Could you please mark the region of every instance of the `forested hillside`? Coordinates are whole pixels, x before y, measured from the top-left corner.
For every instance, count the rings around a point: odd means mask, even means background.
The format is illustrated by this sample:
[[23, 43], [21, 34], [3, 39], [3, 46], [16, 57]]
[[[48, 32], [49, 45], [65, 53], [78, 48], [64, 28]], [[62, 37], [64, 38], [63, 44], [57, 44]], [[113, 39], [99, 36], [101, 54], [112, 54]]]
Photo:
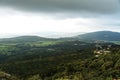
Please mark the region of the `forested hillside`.
[[0, 0], [0, 80], [120, 80], [120, 0]]
[[[111, 80], [115, 78], [120, 78], [120, 58], [119, 60], [120, 54], [120, 45], [115, 44], [113, 43], [101, 41], [84, 42], [79, 40], [63, 39], [53, 39], [29, 41], [22, 41], [17, 41], [18, 39], [17, 37], [17, 40], [13, 41], [10, 43], [9, 44], [7, 40], [0, 43], [0, 69], [2, 73], [1, 75], [5, 74], [9, 75], [6, 77], [2, 76], [0, 79], [4, 78], [10, 80], [63, 80], [67, 79], [76, 80]], [[104, 51], [108, 49], [107, 47], [110, 46], [109, 49], [110, 53], [104, 54], [100, 54], [99, 57], [96, 57], [95, 53], [94, 55], [94, 52], [97, 48], [97, 46], [98, 44], [102, 46], [103, 48], [99, 50], [104, 50]], [[28, 39], [27, 37], [25, 40]]]

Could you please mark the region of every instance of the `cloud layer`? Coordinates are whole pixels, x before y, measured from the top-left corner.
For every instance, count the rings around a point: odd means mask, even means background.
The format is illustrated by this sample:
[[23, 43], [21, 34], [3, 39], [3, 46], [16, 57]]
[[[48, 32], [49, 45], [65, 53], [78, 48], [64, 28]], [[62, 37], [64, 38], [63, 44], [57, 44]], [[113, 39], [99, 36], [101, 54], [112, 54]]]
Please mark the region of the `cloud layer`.
[[67, 12], [65, 13], [74, 12], [80, 13], [83, 12], [95, 13], [102, 14], [109, 14], [117, 12], [119, 12], [119, 6], [120, 8], [119, 0], [0, 0], [0, 5], [3, 6], [9, 7], [23, 11], [37, 12], [41, 12], [45, 13], [44, 12], [48, 13], [52, 12], [56, 13], [60, 13]]
[[88, 32], [104, 30], [116, 31], [120, 32], [120, 1], [118, 0], [0, 0], [0, 23], [1, 21], [0, 28], [0, 33], [3, 34], [12, 34], [16, 33], [21, 34], [26, 34], [40, 32], [69, 32], [67, 33], [76, 32]]

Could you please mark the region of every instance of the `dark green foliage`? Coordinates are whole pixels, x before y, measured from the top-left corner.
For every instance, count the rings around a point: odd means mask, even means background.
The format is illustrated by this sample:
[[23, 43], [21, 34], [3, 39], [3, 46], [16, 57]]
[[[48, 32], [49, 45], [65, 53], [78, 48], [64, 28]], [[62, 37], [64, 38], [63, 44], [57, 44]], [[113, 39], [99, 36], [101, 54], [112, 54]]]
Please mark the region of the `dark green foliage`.
[[100, 44], [105, 46], [109, 45], [112, 45], [110, 54], [102, 55], [99, 57], [97, 59], [93, 53], [95, 49], [95, 43], [90, 43], [73, 40], [71, 41], [64, 41], [54, 44], [52, 44], [44, 46], [38, 45], [34, 45], [33, 42], [15, 43], [17, 44], [11, 45], [4, 45], [4, 47], [2, 43], [2, 48], [0, 48], [0, 70], [15, 76], [20, 79], [23, 80], [54, 80], [56, 79], [61, 80], [65, 79], [80, 80], [110, 80], [113, 78], [119, 78], [120, 76], [120, 46], [118, 45], [113, 44], [109, 43], [102, 43]]

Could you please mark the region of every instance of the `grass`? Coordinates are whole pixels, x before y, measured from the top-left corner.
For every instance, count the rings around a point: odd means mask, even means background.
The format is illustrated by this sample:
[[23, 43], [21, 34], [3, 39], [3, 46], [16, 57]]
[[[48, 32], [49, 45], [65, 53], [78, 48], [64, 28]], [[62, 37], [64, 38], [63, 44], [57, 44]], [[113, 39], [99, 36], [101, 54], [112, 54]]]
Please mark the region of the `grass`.
[[63, 41], [41, 41], [43, 42], [39, 42], [27, 43], [30, 44], [32, 46], [46, 46], [58, 44]]

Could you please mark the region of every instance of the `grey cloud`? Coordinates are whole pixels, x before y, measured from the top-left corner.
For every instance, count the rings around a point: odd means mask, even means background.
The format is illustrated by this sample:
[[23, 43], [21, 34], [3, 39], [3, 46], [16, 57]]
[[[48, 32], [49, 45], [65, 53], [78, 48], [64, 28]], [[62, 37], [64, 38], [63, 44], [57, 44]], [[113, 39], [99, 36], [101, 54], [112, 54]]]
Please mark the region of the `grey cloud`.
[[119, 11], [119, 0], [0, 0], [0, 5], [2, 6], [11, 7], [15, 9], [17, 9], [23, 11], [38, 12], [48, 13], [52, 12], [57, 13], [68, 13], [73, 12], [78, 13], [87, 12], [91, 13], [104, 14], [109, 14], [114, 13]]

